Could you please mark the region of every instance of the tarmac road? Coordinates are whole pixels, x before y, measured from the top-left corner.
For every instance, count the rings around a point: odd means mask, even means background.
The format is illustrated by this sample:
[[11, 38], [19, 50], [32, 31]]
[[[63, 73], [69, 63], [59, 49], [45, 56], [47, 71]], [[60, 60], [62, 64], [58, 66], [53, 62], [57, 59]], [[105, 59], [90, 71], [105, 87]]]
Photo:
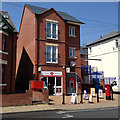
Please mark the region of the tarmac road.
[[[18, 118], [25, 118], [23, 119], [22, 120], [29, 120], [26, 118], [40, 118], [38, 119], [43, 118], [117, 118], [118, 120], [118, 115], [120, 108], [120, 106], [118, 110], [118, 107], [111, 107], [109, 108], [104, 108], [88, 109], [78, 109], [74, 110], [76, 109], [72, 110], [49, 110], [43, 111], [29, 112], [15, 113], [3, 114], [2, 117], [5, 118], [13, 118], [15, 120], [20, 120], [22, 119], [15, 119]], [[120, 116], [119, 117], [120, 119]]]

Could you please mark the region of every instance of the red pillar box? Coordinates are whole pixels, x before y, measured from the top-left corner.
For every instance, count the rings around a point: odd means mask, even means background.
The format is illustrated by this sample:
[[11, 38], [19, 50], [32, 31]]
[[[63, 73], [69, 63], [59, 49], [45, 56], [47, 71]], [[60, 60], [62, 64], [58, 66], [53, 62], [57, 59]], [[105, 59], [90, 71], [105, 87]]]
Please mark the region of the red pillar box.
[[38, 91], [39, 89], [43, 89], [43, 81], [32, 81], [32, 90], [34, 90]]
[[106, 100], [111, 100], [111, 85], [109, 84], [105, 84], [106, 96]]

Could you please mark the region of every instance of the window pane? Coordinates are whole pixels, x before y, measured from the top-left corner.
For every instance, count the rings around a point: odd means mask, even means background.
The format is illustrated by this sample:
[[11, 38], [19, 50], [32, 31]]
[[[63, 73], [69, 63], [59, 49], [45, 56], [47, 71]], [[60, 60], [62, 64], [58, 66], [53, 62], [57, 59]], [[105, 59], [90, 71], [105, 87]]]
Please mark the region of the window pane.
[[56, 86], [61, 86], [61, 77], [56, 77]]
[[51, 47], [49, 46], [47, 46], [46, 57], [46, 61], [49, 62], [51, 61]]
[[47, 87], [47, 77], [41, 77], [41, 81], [43, 81], [44, 85], [44, 87]]
[[51, 23], [47, 22], [47, 37], [51, 37]]
[[70, 53], [70, 57], [72, 57], [72, 49], [69, 50]]
[[4, 84], [5, 71], [5, 64], [2, 64], [2, 84]]
[[69, 35], [71, 35], [71, 28], [69, 28]]
[[6, 36], [4, 34], [3, 39], [3, 45], [2, 50], [5, 51], [6, 51]]
[[52, 24], [52, 38], [56, 38], [57, 37], [56, 34], [57, 33], [56, 30], [56, 24]]
[[56, 52], [57, 48], [58, 47], [53, 46], [52, 49], [52, 62], [56, 62], [57, 60]]
[[72, 52], [73, 50], [73, 57], [75, 57], [75, 50], [73, 48]]
[[72, 28], [72, 35], [75, 35], [75, 30], [76, 29]]
[[62, 89], [60, 88], [56, 88], [56, 93], [59, 93], [59, 95], [62, 91]]

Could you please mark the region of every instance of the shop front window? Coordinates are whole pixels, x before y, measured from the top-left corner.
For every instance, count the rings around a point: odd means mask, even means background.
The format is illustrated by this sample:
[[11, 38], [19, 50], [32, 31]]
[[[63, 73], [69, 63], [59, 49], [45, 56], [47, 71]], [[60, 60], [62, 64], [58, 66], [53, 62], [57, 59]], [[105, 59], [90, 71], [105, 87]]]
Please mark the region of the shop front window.
[[61, 86], [61, 77], [56, 77], [56, 86]]
[[57, 94], [61, 94], [62, 90], [61, 92], [61, 88], [56, 88], [56, 92]]
[[46, 88], [47, 88], [48, 84], [47, 86], [47, 77], [41, 77], [41, 81], [43, 81], [43, 87]]

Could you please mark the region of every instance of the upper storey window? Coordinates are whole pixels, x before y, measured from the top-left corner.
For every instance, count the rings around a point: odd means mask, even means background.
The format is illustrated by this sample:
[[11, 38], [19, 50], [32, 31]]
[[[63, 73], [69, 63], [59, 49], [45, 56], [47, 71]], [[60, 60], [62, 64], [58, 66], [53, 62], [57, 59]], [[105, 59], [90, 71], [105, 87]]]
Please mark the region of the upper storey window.
[[69, 48], [69, 57], [71, 58], [75, 58], [75, 48]]
[[46, 24], [46, 37], [49, 39], [56, 39], [57, 41], [58, 37], [58, 23], [51, 20], [52, 21], [47, 21]]
[[73, 27], [69, 27], [69, 36], [75, 36], [75, 28]]
[[6, 50], [6, 35], [3, 35], [3, 40], [2, 51], [5, 52]]

